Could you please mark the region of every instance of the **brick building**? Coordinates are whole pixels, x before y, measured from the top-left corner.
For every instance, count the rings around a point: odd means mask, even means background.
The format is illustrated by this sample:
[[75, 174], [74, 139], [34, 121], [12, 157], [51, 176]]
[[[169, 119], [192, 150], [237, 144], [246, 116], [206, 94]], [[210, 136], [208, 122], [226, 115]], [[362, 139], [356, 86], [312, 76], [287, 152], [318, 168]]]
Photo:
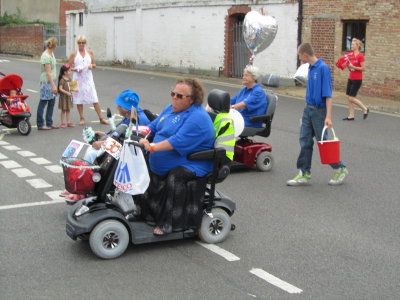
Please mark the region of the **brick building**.
[[400, 76], [397, 69], [400, 64], [400, 0], [388, 0], [384, 1], [368, 0], [351, 1], [345, 0], [331, 0], [327, 1], [315, 0], [299, 0], [300, 11], [303, 17], [300, 21], [301, 37], [302, 42], [311, 42], [317, 53], [317, 56], [322, 57], [332, 70], [335, 88], [345, 89], [347, 81], [348, 71], [343, 71], [335, 67], [336, 60], [349, 50], [351, 37], [356, 37], [362, 40], [365, 45], [364, 53], [367, 68], [363, 78], [363, 85], [359, 94], [379, 96], [400, 100]]

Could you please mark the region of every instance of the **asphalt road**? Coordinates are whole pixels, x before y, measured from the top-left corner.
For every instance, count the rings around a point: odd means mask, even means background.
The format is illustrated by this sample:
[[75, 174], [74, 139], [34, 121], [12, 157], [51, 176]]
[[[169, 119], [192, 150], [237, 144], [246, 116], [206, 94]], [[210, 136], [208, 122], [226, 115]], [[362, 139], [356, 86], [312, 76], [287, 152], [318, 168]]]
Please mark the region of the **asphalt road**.
[[[220, 255], [201, 246], [196, 239], [137, 246], [131, 245], [122, 257], [109, 261], [101, 260], [93, 255], [87, 242], [71, 240], [65, 233], [65, 215], [68, 208], [56, 194], [65, 187], [58, 163], [61, 154], [71, 139], [82, 139], [81, 127], [44, 131], [33, 129], [29, 136], [22, 136], [1, 126], [0, 130], [5, 134], [0, 144], [0, 299], [288, 299], [398, 299], [400, 284], [399, 194], [400, 148], [399, 117], [372, 112], [366, 121], [342, 122], [341, 118], [346, 114], [345, 108], [335, 106], [333, 120], [335, 130], [342, 142], [342, 158], [350, 172], [347, 183], [333, 188], [327, 184], [332, 172], [329, 166], [319, 164], [318, 151], [314, 152], [312, 185], [307, 187], [288, 187], [284, 182], [296, 174], [295, 162], [299, 151], [298, 139], [299, 121], [305, 103], [299, 99], [280, 97], [268, 142], [273, 146], [274, 168], [267, 174], [244, 168], [236, 170], [218, 188], [236, 201], [238, 209], [232, 219], [236, 227], [227, 240], [217, 246]], [[158, 113], [170, 100], [169, 93], [176, 76], [169, 74], [157, 74], [99, 67], [93, 73], [102, 108], [116, 108], [112, 101], [123, 89], [134, 89], [141, 97], [141, 106]], [[39, 63], [0, 56], [0, 70], [6, 73], [19, 73], [24, 79], [23, 92], [30, 95], [28, 102], [33, 114], [31, 120], [35, 125], [38, 97]], [[207, 77], [204, 81], [207, 89], [218, 88], [226, 90], [233, 96], [241, 86]], [[94, 110], [85, 106], [85, 113], [93, 129], [108, 130], [108, 126], [99, 124]], [[59, 111], [55, 108], [54, 121], [59, 123]], [[75, 110], [73, 116], [75, 122], [80, 121]], [[237, 258], [229, 261], [230, 255]]]

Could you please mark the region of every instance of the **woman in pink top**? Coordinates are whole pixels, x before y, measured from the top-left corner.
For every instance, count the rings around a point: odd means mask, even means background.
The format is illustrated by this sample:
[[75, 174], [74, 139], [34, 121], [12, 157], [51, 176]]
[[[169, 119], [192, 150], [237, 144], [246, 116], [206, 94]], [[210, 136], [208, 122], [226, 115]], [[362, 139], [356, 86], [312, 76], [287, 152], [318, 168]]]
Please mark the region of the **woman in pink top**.
[[348, 97], [348, 116], [342, 120], [349, 121], [353, 121], [355, 114], [354, 104], [360, 107], [363, 111], [363, 119], [367, 118], [369, 110], [363, 103], [363, 102], [355, 98], [362, 84], [362, 74], [365, 70], [365, 60], [364, 56], [360, 51], [363, 45], [361, 41], [353, 37], [351, 45], [352, 53], [349, 53], [350, 58], [350, 62], [348, 66], [349, 71], [350, 71], [348, 79], [346, 94]]

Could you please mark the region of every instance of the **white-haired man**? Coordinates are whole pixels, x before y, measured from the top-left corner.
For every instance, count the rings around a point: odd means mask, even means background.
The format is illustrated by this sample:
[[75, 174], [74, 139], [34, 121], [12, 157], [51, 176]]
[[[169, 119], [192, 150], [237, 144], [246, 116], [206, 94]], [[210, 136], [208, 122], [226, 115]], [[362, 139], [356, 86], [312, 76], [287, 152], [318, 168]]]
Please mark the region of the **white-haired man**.
[[249, 117], [265, 114], [268, 106], [268, 101], [265, 92], [262, 88], [258, 83], [258, 79], [261, 77], [261, 73], [257, 67], [249, 65], [244, 69], [242, 82], [244, 86], [235, 96], [231, 98], [231, 108], [238, 110], [242, 114], [246, 127], [262, 127], [262, 121], [256, 122], [251, 122]]

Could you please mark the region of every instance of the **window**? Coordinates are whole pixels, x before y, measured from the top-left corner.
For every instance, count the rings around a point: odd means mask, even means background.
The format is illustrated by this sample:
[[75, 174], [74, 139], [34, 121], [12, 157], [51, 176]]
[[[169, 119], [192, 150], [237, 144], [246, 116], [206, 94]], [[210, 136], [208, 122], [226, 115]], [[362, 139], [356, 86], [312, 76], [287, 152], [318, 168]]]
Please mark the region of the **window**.
[[363, 49], [360, 50], [365, 53], [366, 45], [366, 26], [368, 22], [368, 20], [342, 20], [343, 26], [342, 50], [343, 51], [350, 51], [351, 49], [351, 42], [352, 38], [356, 38], [362, 41], [364, 45]]
[[79, 26], [83, 26], [83, 13], [81, 13], [83, 12], [79, 13]]

